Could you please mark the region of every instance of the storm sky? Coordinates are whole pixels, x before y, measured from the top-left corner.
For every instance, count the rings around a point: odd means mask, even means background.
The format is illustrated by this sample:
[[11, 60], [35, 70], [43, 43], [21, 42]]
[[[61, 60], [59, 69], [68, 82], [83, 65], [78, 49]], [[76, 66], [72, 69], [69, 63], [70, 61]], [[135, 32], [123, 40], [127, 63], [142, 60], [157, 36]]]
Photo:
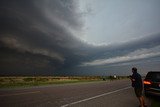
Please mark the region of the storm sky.
[[146, 74], [147, 71], [154, 70], [160, 70], [160, 6], [160, 0], [136, 0], [132, 1], [128, 0], [115, 0], [117, 1], [109, 0], [35, 0], [1, 0], [0, 7], [0, 75], [73, 75], [127, 75], [131, 74], [131, 67], [136, 66], [141, 74]]

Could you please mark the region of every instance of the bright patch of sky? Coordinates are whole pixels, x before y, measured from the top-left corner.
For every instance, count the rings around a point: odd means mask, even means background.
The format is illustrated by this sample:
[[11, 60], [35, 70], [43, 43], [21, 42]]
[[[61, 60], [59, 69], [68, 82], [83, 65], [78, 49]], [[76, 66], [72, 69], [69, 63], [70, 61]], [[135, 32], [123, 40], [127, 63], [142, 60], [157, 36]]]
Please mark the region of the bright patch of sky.
[[137, 50], [128, 54], [124, 56], [118, 56], [106, 59], [101, 59], [95, 60], [91, 62], [82, 63], [84, 64], [81, 66], [87, 66], [102, 65], [116, 63], [130, 61], [141, 59], [154, 57], [159, 56], [160, 56], [160, 46], [155, 47], [150, 49], [145, 49]]
[[160, 16], [159, 7], [160, 0], [79, 0], [79, 7], [82, 13], [84, 18], [85, 28], [83, 35], [81, 39], [89, 43], [97, 45], [104, 44], [110, 44], [120, 42], [124, 42], [129, 41], [133, 39], [137, 39], [137, 38], [159, 33], [160, 29], [160, 20], [159, 22]]

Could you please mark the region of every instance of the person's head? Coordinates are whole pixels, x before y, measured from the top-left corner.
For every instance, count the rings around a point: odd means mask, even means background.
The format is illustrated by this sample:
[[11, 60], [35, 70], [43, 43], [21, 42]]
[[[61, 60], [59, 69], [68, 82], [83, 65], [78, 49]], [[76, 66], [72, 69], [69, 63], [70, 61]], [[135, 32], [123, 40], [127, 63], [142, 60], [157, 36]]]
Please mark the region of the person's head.
[[135, 67], [133, 67], [132, 70], [133, 73], [137, 73], [137, 68]]

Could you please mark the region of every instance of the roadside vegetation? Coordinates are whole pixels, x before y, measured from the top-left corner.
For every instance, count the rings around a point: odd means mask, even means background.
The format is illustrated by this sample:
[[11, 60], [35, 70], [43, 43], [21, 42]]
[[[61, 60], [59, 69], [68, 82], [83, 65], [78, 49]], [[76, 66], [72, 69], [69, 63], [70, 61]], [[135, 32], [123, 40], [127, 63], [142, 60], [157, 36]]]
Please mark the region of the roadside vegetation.
[[115, 78], [112, 76], [84, 76], [83, 77], [71, 76], [58, 77], [54, 76], [41, 76], [31, 77], [27, 77], [23, 76], [25, 77], [0, 77], [0, 88], [6, 88], [21, 87], [38, 86], [44, 85], [59, 84], [73, 83], [86, 82], [103, 81], [112, 80], [123, 79], [128, 77], [122, 76], [118, 76]]

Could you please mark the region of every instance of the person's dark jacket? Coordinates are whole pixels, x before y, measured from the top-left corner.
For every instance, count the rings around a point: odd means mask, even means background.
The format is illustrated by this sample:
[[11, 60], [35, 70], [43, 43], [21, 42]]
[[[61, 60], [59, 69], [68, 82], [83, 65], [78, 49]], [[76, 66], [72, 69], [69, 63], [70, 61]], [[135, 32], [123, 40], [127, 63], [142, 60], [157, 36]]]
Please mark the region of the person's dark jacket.
[[136, 72], [135, 71], [132, 75], [132, 79], [136, 80], [134, 81], [132, 81], [132, 87], [137, 88], [143, 88], [142, 79], [140, 74]]

